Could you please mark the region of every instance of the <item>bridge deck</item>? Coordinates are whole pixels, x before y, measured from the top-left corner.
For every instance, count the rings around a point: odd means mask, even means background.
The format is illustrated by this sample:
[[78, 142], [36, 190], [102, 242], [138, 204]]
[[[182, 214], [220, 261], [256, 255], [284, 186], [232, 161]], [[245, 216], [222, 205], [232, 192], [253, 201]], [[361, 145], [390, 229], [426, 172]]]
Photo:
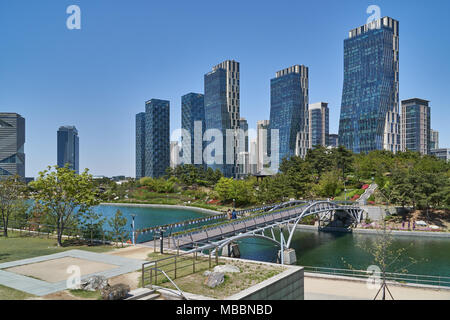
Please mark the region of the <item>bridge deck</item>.
[[[245, 233], [259, 228], [275, 226], [277, 223], [285, 221], [298, 221], [298, 218], [318, 214], [326, 212], [332, 212], [338, 210], [346, 210], [352, 214], [356, 210], [362, 210], [353, 206], [340, 206], [334, 203], [328, 202], [316, 202], [318, 203], [308, 204], [306, 203], [299, 206], [282, 209], [278, 211], [265, 213], [230, 221], [226, 223], [196, 231], [187, 232], [176, 236], [166, 237], [163, 244], [164, 248], [174, 248], [193, 247], [196, 245], [201, 246], [209, 242], [232, 237], [241, 233]], [[141, 243], [141, 245], [160, 247], [160, 240], [156, 239], [148, 242]], [[361, 215], [358, 215], [357, 221], [359, 222]]]
[[[263, 215], [259, 215], [254, 217], [248, 217], [217, 226], [198, 231], [191, 232], [177, 236], [164, 239], [164, 248], [172, 248], [192, 246], [196, 243], [206, 243], [206, 242], [234, 235], [261, 227], [266, 225], [270, 225], [275, 223], [293, 218], [297, 216], [303, 212], [303, 207], [295, 207], [279, 212], [269, 212]], [[141, 243], [141, 245], [153, 246], [155, 245], [154, 241], [150, 241]], [[156, 247], [160, 245], [159, 239], [157, 241]]]

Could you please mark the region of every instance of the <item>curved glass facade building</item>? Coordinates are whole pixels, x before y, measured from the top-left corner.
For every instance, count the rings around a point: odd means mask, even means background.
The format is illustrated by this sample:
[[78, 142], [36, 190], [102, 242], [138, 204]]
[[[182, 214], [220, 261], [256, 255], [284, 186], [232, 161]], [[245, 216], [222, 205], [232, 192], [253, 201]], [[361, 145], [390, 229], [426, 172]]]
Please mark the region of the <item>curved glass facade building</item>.
[[189, 137], [183, 137], [182, 144], [182, 150], [190, 150], [190, 152], [183, 153], [182, 160], [183, 164], [190, 164], [203, 165], [203, 148], [204, 150], [203, 136], [205, 129], [205, 116], [204, 95], [197, 93], [190, 93], [183, 96], [181, 100], [182, 110], [182, 122], [181, 127], [189, 133]]
[[[206, 143], [207, 152], [207, 158], [204, 159], [213, 170], [219, 169], [225, 177], [231, 177], [236, 176], [238, 172], [237, 161], [237, 150], [239, 149], [237, 131], [240, 125], [240, 63], [233, 60], [227, 60], [215, 66], [212, 71], [208, 73], [204, 76], [205, 129], [210, 132], [210, 130], [217, 130], [221, 132], [222, 136], [223, 149], [214, 151], [210, 154], [215, 160], [209, 158], [208, 146], [214, 142]], [[221, 161], [215, 161], [220, 157]]]
[[283, 158], [288, 158], [294, 155], [304, 156], [309, 145], [308, 136], [308, 104], [309, 100], [308, 95], [308, 68], [302, 65], [296, 65], [277, 72], [275, 78], [271, 79], [271, 101], [269, 133], [268, 141], [271, 141], [270, 152], [273, 145], [272, 136], [272, 130], [278, 130], [279, 138], [279, 165]]
[[349, 38], [344, 41], [344, 79], [339, 130], [339, 144], [344, 146], [356, 153], [365, 153], [375, 150], [385, 149], [394, 152], [400, 151], [399, 83], [399, 22], [389, 17], [384, 17], [350, 31]]

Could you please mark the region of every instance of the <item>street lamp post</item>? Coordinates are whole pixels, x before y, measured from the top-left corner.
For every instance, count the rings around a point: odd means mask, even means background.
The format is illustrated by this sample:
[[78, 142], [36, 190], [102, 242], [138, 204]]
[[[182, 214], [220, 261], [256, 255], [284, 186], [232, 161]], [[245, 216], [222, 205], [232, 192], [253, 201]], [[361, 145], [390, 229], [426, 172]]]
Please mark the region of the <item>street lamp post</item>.
[[135, 236], [135, 219], [136, 215], [134, 214], [131, 215], [132, 219], [132, 225], [131, 223], [132, 234], [132, 244], [135, 245], [136, 245]]
[[163, 238], [165, 230], [164, 229], [160, 229], [160, 253], [163, 254], [163, 249], [164, 245], [163, 242]]

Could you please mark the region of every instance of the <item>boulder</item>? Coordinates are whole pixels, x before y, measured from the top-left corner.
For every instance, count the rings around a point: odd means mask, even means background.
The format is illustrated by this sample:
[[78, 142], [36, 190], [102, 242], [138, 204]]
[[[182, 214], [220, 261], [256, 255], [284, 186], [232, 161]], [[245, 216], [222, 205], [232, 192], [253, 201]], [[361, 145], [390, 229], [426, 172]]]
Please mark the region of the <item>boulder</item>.
[[240, 271], [240, 270], [237, 266], [231, 265], [219, 265], [214, 268], [214, 272], [227, 273], [239, 273]]
[[89, 291], [94, 291], [101, 290], [107, 287], [108, 287], [108, 281], [105, 277], [101, 276], [92, 276], [85, 280], [80, 283], [79, 288], [79, 289]]
[[205, 281], [205, 285], [206, 285], [211, 288], [214, 288], [224, 282], [224, 273], [218, 272], [213, 272], [209, 274]]
[[128, 285], [122, 284], [117, 284], [115, 285], [106, 287], [101, 292], [103, 300], [121, 300], [125, 299], [130, 291], [130, 287]]

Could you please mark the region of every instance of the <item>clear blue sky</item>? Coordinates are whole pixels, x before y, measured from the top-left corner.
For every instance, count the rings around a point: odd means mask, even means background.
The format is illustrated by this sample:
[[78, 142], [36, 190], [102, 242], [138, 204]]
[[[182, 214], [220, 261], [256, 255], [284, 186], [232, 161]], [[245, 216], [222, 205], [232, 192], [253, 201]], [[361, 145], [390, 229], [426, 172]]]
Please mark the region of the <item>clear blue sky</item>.
[[[304, 64], [310, 69], [310, 102], [329, 101], [330, 113], [330, 133], [337, 133], [343, 80], [343, 42], [350, 29], [365, 24], [367, 7], [372, 4], [380, 6], [382, 16], [390, 16], [400, 21], [400, 99], [415, 97], [431, 100], [433, 128], [440, 131], [440, 147], [450, 147], [450, 130], [448, 113], [450, 108], [450, 29], [448, 21], [450, 0], [418, 1], [367, 1], [363, 0], [339, 1], [316, 1], [185, 0], [179, 1], [119, 0], [25, 0], [0, 0], [0, 111], [17, 112], [26, 118], [26, 175], [34, 176], [48, 165], [56, 163], [56, 131], [60, 125], [76, 125], [80, 136], [80, 168], [88, 167], [93, 175], [135, 175], [135, 114], [144, 110], [144, 102], [152, 97], [171, 100], [171, 131], [181, 126], [181, 95], [191, 92], [203, 92], [203, 76], [214, 65], [226, 59], [235, 59], [241, 63], [241, 116], [247, 118], [252, 129], [256, 126], [256, 120], [269, 119], [270, 99], [269, 85], [277, 70], [296, 64]], [[79, 5], [82, 13], [82, 30], [66, 29], [66, 8], [73, 4]]]

